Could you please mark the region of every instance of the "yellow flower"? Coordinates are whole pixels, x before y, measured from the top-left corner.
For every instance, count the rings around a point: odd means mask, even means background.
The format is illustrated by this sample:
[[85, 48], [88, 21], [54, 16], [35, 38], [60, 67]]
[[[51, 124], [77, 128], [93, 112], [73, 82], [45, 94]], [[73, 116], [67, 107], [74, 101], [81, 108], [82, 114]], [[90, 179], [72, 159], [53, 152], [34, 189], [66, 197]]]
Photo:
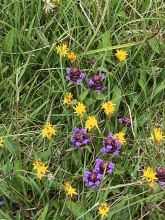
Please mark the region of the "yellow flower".
[[121, 132], [117, 133], [113, 136], [118, 139], [121, 144], [124, 144], [126, 141], [124, 135], [125, 137], [125, 133], [124, 132]]
[[68, 92], [70, 93], [67, 93], [65, 94], [63, 103], [69, 105], [73, 104], [72, 103], [73, 96], [72, 93]]
[[56, 47], [57, 53], [58, 54], [62, 57], [66, 57], [67, 54], [68, 56], [68, 45], [65, 43], [62, 44]]
[[153, 141], [157, 141], [158, 142], [163, 141], [165, 136], [163, 136], [163, 134], [161, 130], [161, 128], [155, 128], [153, 131], [152, 135], [151, 133], [151, 138]]
[[156, 180], [157, 180], [156, 173], [157, 172], [153, 172], [155, 171], [150, 167], [148, 167], [143, 171], [142, 180], [146, 180], [149, 184], [149, 186], [153, 188]]
[[128, 55], [126, 52], [127, 51], [121, 50], [117, 50], [117, 51], [115, 55], [118, 59], [120, 61], [125, 61]]
[[45, 137], [46, 137], [50, 140], [51, 139], [54, 134], [55, 136], [56, 130], [53, 126], [53, 125], [50, 124], [50, 122], [47, 122], [44, 126], [42, 130], [42, 136]]
[[36, 160], [33, 164], [33, 170], [34, 168], [37, 172], [38, 178], [41, 180], [48, 171], [48, 166], [46, 166], [40, 161], [42, 160]]
[[81, 119], [82, 118], [84, 113], [86, 112], [86, 106], [82, 103], [78, 102], [75, 108], [74, 107], [75, 113], [76, 113], [78, 117], [79, 115]]
[[108, 215], [106, 214], [108, 213], [110, 209], [107, 204], [108, 203], [102, 203], [99, 208], [98, 211], [99, 209], [99, 214], [100, 214], [102, 218]]
[[66, 192], [71, 199], [73, 196], [73, 195], [77, 195], [76, 189], [72, 187], [70, 183], [69, 182], [65, 182], [64, 187], [66, 191]]
[[4, 142], [4, 141], [2, 137], [0, 137], [0, 146], [2, 149]]
[[86, 123], [85, 124], [85, 128], [86, 128], [90, 131], [91, 130], [95, 127], [98, 128], [98, 123], [97, 119], [93, 116], [89, 116], [87, 119]]
[[108, 117], [109, 116], [113, 113], [114, 113], [115, 109], [115, 104], [111, 101], [109, 101], [103, 104], [102, 105], [102, 110], [103, 108], [105, 113]]
[[72, 50], [68, 55], [68, 59], [69, 59], [71, 63], [74, 63], [76, 59], [76, 55]]

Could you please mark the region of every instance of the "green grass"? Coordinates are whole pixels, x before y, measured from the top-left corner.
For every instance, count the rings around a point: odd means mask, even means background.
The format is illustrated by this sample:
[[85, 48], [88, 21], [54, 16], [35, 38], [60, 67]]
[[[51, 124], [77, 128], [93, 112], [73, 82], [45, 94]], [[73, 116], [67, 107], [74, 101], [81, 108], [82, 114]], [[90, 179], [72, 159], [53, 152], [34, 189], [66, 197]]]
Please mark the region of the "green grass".
[[[93, 220], [100, 219], [98, 212], [99, 204], [106, 201], [111, 207], [107, 219], [118, 220], [138, 220], [142, 219], [161, 220], [165, 219], [165, 191], [156, 186], [152, 192], [146, 183], [141, 183], [142, 170], [149, 165], [154, 169], [160, 166], [165, 166], [164, 160], [165, 156], [163, 143], [158, 146], [149, 139], [152, 129], [156, 127], [165, 128], [165, 70], [164, 66], [165, 56], [165, 47], [164, 43], [165, 35], [165, 17], [164, 13], [165, 5], [164, 0], [110, 0], [100, 1], [96, 0], [90, 1], [61, 0], [52, 12], [46, 14], [43, 9], [43, 0], [3, 0], [0, 4], [0, 121], [0, 133], [4, 140], [4, 147], [0, 151], [0, 199], [7, 202], [0, 210], [0, 219], [66, 220]], [[122, 129], [126, 131], [127, 142], [120, 156], [113, 158], [116, 164], [115, 172], [110, 177], [105, 177], [100, 187], [95, 190], [88, 189], [83, 182], [83, 174], [86, 169], [92, 170], [95, 160], [98, 156], [105, 158], [100, 152], [102, 138], [106, 136], [109, 131], [118, 132]], [[93, 144], [81, 151], [72, 148], [69, 141], [74, 126], [84, 126], [86, 117], [81, 120], [75, 115], [73, 109], [63, 105], [63, 96], [68, 91], [72, 91], [75, 101], [83, 101], [88, 110], [87, 115], [94, 114], [98, 118], [100, 131], [94, 130], [90, 134], [93, 138]], [[56, 46], [64, 42], [68, 43], [70, 49], [76, 52], [77, 56], [76, 65], [87, 74], [85, 82], [80, 86], [69, 85], [66, 79], [66, 68], [72, 66], [67, 58], [60, 59], [55, 50]], [[86, 89], [86, 81], [95, 73], [102, 71], [105, 73], [107, 90], [99, 95]], [[45, 177], [42, 181], [38, 180], [33, 169], [33, 162], [39, 158], [44, 162], [55, 176], [54, 181], [50, 181]], [[57, 135], [50, 141], [41, 137], [41, 129], [47, 120], [57, 127]], [[116, 104], [117, 110], [111, 118], [107, 120], [101, 109], [102, 102], [112, 99]], [[63, 185], [65, 181], [70, 181], [79, 194], [70, 202], [64, 191]], [[117, 123], [118, 115], [129, 116], [133, 119], [132, 127], [127, 129]], [[118, 62], [114, 54], [118, 48], [127, 50], [128, 57], [125, 63]], [[93, 67], [92, 60], [97, 59], [97, 64]]]

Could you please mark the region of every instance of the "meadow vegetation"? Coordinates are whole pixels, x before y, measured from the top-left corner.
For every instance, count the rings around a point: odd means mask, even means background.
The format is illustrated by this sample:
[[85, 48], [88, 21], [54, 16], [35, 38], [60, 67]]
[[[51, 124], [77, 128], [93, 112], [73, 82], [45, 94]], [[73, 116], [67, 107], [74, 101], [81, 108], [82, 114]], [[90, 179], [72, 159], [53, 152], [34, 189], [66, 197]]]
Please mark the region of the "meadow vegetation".
[[0, 5], [0, 208], [0, 219], [11, 220], [21, 220], [25, 219], [40, 220], [95, 220], [99, 219], [118, 220], [165, 220], [165, 212], [165, 101], [165, 4], [163, 0], [71, 0], [1, 0]]

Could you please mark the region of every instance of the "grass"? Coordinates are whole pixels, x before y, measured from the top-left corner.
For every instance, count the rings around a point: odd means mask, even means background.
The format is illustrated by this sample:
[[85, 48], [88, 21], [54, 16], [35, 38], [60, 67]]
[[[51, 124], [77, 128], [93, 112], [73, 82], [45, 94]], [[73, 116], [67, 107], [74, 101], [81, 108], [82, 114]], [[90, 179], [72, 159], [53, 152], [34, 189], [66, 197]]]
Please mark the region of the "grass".
[[[141, 181], [142, 170], [149, 165], [155, 170], [159, 166], [165, 167], [164, 156], [164, 147], [163, 143], [158, 146], [149, 139], [151, 131], [156, 127], [164, 128], [165, 116], [164, 102], [165, 98], [165, 70], [164, 66], [165, 54], [164, 38], [165, 18], [164, 13], [165, 5], [163, 0], [141, 0], [135, 1], [131, 0], [79, 1], [72, 0], [68, 1], [61, 0], [51, 12], [46, 14], [43, 9], [44, 2], [40, 0], [3, 0], [0, 4], [0, 119], [0, 133], [4, 140], [4, 147], [0, 151], [1, 162], [0, 167], [0, 199], [7, 202], [0, 208], [0, 219], [67, 220], [72, 219], [91, 220], [100, 219], [98, 208], [101, 203], [107, 201], [111, 208], [106, 219], [119, 220], [138, 220], [142, 219], [161, 220], [165, 218], [165, 191], [156, 185], [152, 191], [147, 184]], [[118, 132], [125, 129], [127, 143], [119, 156], [112, 159], [117, 164], [111, 176], [105, 177], [99, 188], [95, 190], [91, 190], [84, 185], [83, 180], [84, 171], [93, 169], [94, 162], [97, 157], [107, 158], [100, 153], [102, 138], [107, 136], [109, 131]], [[78, 150], [71, 147], [69, 140], [72, 131], [75, 126], [83, 127], [87, 116], [91, 114], [95, 115], [99, 122], [99, 131], [95, 129], [89, 133], [93, 138], [92, 144], [82, 150]], [[81, 86], [69, 85], [66, 79], [66, 68], [72, 66], [67, 58], [60, 58], [55, 49], [58, 44], [66, 42], [70, 49], [76, 52], [77, 58], [75, 65], [87, 74], [85, 82]], [[68, 91], [72, 91], [75, 102], [82, 101], [87, 107], [88, 111], [85, 117], [81, 121], [75, 114], [72, 108], [63, 105], [63, 96]], [[87, 79], [97, 72], [104, 72], [106, 76], [105, 82], [107, 90], [98, 95], [86, 88]], [[46, 164], [55, 177], [51, 182], [45, 177], [40, 181], [36, 176], [33, 166], [34, 161], [39, 158]], [[57, 127], [57, 135], [50, 141], [41, 137], [41, 130], [47, 120]], [[116, 111], [111, 118], [107, 119], [101, 109], [102, 102], [113, 100], [116, 105]], [[65, 181], [70, 181], [79, 194], [70, 201], [66, 195], [63, 185]], [[127, 116], [132, 118], [132, 124], [131, 128], [124, 127], [117, 122], [117, 116]], [[122, 63], [117, 60], [115, 56], [116, 49], [125, 49], [128, 54], [127, 60]], [[93, 59], [97, 60], [96, 66], [92, 64]]]

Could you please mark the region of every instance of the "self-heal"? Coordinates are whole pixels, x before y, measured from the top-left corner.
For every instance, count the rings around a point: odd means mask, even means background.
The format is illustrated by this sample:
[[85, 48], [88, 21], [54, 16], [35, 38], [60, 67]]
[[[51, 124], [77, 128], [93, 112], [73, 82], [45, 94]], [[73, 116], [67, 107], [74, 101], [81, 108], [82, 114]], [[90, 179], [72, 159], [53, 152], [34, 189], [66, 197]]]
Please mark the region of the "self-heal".
[[74, 147], [79, 148], [80, 148], [84, 147], [90, 143], [92, 139], [87, 135], [87, 129], [84, 128], [80, 129], [76, 127], [73, 131], [72, 133], [72, 137], [71, 137], [70, 141]]
[[107, 138], [103, 140], [103, 149], [102, 147], [101, 152], [106, 153], [110, 153], [116, 155], [118, 154], [121, 147], [121, 144], [118, 139], [114, 136], [112, 132], [110, 132]]
[[78, 67], [74, 67], [72, 68], [68, 68], [66, 69], [67, 73], [66, 79], [72, 83], [75, 84], [80, 85], [85, 77], [86, 76], [85, 73], [81, 72]]
[[88, 87], [98, 93], [99, 93], [107, 88], [105, 87], [103, 82], [104, 82], [105, 75], [101, 73], [99, 73], [99, 74], [92, 77], [88, 82]]
[[94, 172], [104, 174], [104, 173], [106, 174], [110, 174], [112, 173], [115, 166], [115, 164], [111, 162], [108, 162], [98, 158], [99, 159], [96, 159], [94, 170]]
[[85, 171], [83, 179], [87, 187], [95, 189], [96, 188], [99, 186], [102, 180], [103, 176], [102, 174], [95, 172]]

